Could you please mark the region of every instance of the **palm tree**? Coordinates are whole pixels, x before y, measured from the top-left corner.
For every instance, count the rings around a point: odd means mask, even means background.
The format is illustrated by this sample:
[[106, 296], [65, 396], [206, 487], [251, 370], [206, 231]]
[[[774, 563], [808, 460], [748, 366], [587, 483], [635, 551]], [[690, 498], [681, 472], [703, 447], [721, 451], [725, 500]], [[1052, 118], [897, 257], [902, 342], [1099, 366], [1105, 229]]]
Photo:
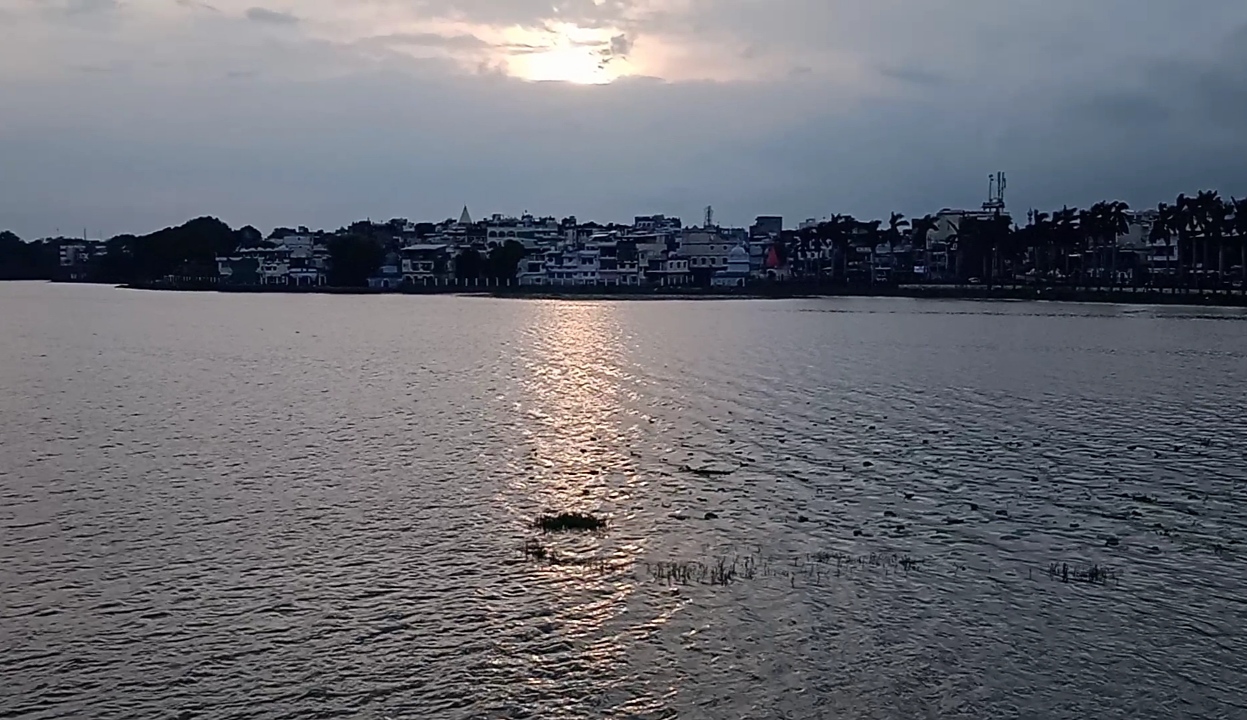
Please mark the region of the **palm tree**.
[[1234, 239], [1240, 250], [1240, 271], [1242, 285], [1240, 289], [1242, 295], [1247, 295], [1247, 199], [1232, 199], [1233, 216], [1230, 225], [1233, 231]]
[[798, 232], [798, 248], [802, 266], [802, 275], [809, 275], [811, 268], [811, 255], [815, 249], [817, 241], [817, 232], [816, 228], [804, 228]]
[[1129, 205], [1122, 201], [1112, 201], [1104, 204], [1101, 228], [1109, 239], [1111, 256], [1110, 261], [1111, 278], [1112, 286], [1116, 288], [1117, 282], [1118, 252], [1118, 238], [1128, 233], [1130, 225]]
[[1070, 276], [1069, 263], [1071, 251], [1080, 246], [1079, 211], [1065, 206], [1060, 210], [1053, 214], [1053, 235], [1054, 243], [1063, 256], [1064, 260], [1066, 279]]
[[1192, 205], [1192, 221], [1196, 227], [1201, 238], [1201, 279], [1199, 284], [1202, 289], [1209, 270], [1209, 243], [1220, 247], [1226, 212], [1218, 193], [1214, 191], [1199, 191]]
[[895, 255], [895, 247], [903, 241], [903, 231], [909, 229], [910, 223], [903, 214], [892, 212], [888, 222], [888, 229], [883, 233], [888, 245], [889, 255], [889, 259], [893, 281], [896, 268]]
[[875, 250], [883, 233], [881, 229], [882, 223], [881, 219], [864, 222], [856, 222], [854, 236], [855, 240], [854, 244], [857, 248], [868, 247], [869, 284], [873, 287], [874, 281]]
[[1194, 209], [1192, 200], [1184, 194], [1178, 194], [1173, 207], [1173, 228], [1177, 238], [1177, 251], [1179, 258], [1178, 266], [1179, 276], [1178, 280], [1184, 292], [1189, 291], [1188, 275], [1189, 271], [1189, 263], [1182, 263], [1182, 257], [1194, 258], [1192, 234], [1194, 223]]
[[1024, 244], [1032, 251], [1034, 269], [1037, 281], [1041, 278], [1046, 278], [1051, 271], [1054, 263], [1052, 257], [1052, 246], [1053, 240], [1051, 216], [1047, 213], [1033, 210], [1028, 213], [1028, 224], [1017, 233], [1019, 242]]
[[916, 251], [921, 252], [923, 260], [923, 265], [929, 276], [930, 270], [930, 259], [927, 252], [927, 240], [929, 235], [937, 226], [937, 220], [935, 216], [928, 214], [911, 222], [911, 243]]
[[1163, 240], [1167, 249], [1166, 256], [1167, 258], [1172, 254], [1167, 250], [1172, 250], [1174, 233], [1177, 231], [1178, 215], [1175, 208], [1161, 201], [1157, 206], [1156, 217], [1150, 231], [1149, 239], [1154, 245]]

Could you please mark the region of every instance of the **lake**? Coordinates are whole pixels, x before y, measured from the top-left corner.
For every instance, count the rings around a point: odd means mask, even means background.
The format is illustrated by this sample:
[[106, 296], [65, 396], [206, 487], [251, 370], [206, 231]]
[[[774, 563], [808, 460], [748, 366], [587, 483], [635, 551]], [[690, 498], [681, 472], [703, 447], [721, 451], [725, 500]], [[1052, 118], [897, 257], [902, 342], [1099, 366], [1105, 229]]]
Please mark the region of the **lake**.
[[[0, 718], [137, 718], [1146, 718], [1247, 716], [1247, 315], [1244, 311], [1060, 304], [851, 299], [763, 301], [542, 301], [440, 296], [322, 296], [166, 293], [38, 283], [0, 283]], [[534, 520], [558, 511], [594, 512], [610, 523], [603, 532], [541, 533]]]

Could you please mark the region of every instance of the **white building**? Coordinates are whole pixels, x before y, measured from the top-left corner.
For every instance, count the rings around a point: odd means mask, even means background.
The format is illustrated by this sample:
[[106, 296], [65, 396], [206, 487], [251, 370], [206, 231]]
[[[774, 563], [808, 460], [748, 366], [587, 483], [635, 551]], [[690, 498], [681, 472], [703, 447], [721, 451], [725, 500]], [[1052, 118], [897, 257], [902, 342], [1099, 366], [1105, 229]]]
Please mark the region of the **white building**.
[[711, 279], [711, 285], [715, 287], [744, 287], [752, 271], [749, 251], [742, 243], [730, 249], [725, 268], [715, 273]]

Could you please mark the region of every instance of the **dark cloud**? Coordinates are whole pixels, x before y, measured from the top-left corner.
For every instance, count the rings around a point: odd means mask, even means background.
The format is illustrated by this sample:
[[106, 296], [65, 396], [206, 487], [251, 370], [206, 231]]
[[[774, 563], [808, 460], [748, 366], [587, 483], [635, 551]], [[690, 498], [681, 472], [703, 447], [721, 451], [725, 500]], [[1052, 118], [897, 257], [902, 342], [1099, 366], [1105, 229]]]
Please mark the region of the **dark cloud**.
[[64, 9], [66, 14], [72, 16], [111, 12], [117, 10], [120, 6], [117, 0], [67, 0]]
[[214, 13], [219, 13], [220, 11], [217, 7], [201, 0], [174, 0], [177, 5], [188, 9], [199, 10], [203, 10]]
[[949, 80], [942, 75], [931, 70], [914, 65], [884, 65], [879, 68], [880, 75], [910, 85], [931, 87], [945, 84]]
[[624, 34], [619, 34], [611, 37], [607, 43], [601, 45], [598, 51], [599, 61], [599, 66], [603, 67], [615, 60], [627, 58], [632, 48], [633, 42]]
[[611, 37], [609, 49], [613, 56], [626, 56], [630, 53], [633, 44], [626, 34], [621, 34]]
[[246, 11], [245, 16], [249, 21], [265, 24], [289, 26], [298, 24], [301, 20], [296, 16], [287, 12], [277, 11], [261, 7], [252, 7]]
[[364, 42], [392, 47], [410, 47], [439, 48], [451, 50], [481, 50], [492, 46], [488, 43], [472, 34], [445, 35], [434, 33], [393, 33], [369, 38]]

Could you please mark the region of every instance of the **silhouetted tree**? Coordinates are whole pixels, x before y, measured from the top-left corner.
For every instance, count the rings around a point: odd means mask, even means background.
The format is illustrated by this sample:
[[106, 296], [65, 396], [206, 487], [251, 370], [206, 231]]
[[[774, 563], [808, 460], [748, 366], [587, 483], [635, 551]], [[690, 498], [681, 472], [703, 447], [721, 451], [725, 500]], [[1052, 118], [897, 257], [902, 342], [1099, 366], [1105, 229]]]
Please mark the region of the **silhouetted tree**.
[[486, 261], [479, 251], [472, 248], [466, 248], [457, 255], [455, 261], [455, 274], [458, 279], [465, 280], [475, 280], [485, 275]]
[[488, 276], [503, 281], [514, 279], [520, 262], [526, 254], [523, 244], [515, 240], [509, 239], [505, 243], [490, 250], [488, 261]]
[[330, 266], [328, 276], [329, 285], [340, 287], [367, 287], [368, 278], [377, 272], [385, 258], [385, 249], [379, 242], [370, 237], [351, 234], [335, 236], [328, 244]]

